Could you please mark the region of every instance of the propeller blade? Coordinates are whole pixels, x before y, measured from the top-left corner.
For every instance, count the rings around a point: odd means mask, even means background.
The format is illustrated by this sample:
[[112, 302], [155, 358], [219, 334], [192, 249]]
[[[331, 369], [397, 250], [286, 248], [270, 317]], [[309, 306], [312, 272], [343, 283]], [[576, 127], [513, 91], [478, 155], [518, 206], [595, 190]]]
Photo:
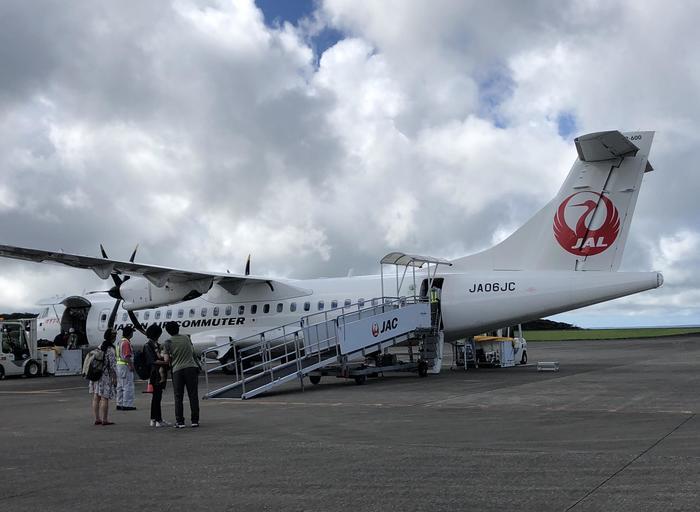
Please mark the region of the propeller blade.
[[[111, 272], [111, 276], [115, 284], [117, 290], [117, 294], [112, 294], [112, 292], [110, 289], [110, 295], [116, 298], [120, 298], [118, 295], [118, 290], [121, 285], [123, 282], [122, 280], [116, 272]], [[109, 259], [107, 254], [102, 244], [100, 244], [100, 248], [103, 258], [108, 259]]]
[[251, 257], [249, 253], [246, 263], [245, 270], [245, 275], [250, 275], [250, 259]]
[[133, 251], [129, 260], [129, 261], [133, 263], [138, 249], [139, 248], [139, 244], [136, 244], [134, 251]]
[[133, 311], [128, 311], [128, 315], [134, 327], [134, 329], [140, 332], [145, 336], [147, 332], [143, 329], [142, 325], [138, 319], [135, 315]]
[[118, 299], [117, 299], [109, 317], [108, 322], [107, 328], [111, 330], [113, 330], [116, 317], [119, 306], [122, 300]]

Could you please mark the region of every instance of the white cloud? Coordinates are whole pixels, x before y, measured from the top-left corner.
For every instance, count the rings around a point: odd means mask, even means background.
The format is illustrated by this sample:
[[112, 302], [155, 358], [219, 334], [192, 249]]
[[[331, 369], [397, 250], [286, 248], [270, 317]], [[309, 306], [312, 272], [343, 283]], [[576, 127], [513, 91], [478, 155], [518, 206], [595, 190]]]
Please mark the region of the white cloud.
[[[249, 252], [255, 273], [304, 277], [377, 271], [377, 259], [393, 248], [454, 258], [478, 250], [506, 236], [553, 196], [575, 157], [573, 145], [558, 134], [560, 116], [569, 116], [577, 133], [601, 129], [638, 128], [659, 130], [650, 158], [659, 171], [646, 176], [622, 269], [663, 271], [667, 280], [665, 288], [612, 303], [597, 312], [607, 318], [644, 314], [700, 319], [697, 309], [699, 186], [696, 149], [700, 136], [700, 43], [695, 36], [698, 7], [649, 2], [454, 2], [325, 0], [311, 21], [268, 27], [253, 1], [162, 1], [124, 5], [104, 2], [42, 7], [41, 23], [31, 23], [39, 6], [16, 0], [11, 15], [0, 17], [0, 30], [18, 52], [0, 55], [4, 72], [0, 77], [0, 217], [4, 243], [95, 254], [101, 241], [115, 257], [126, 257], [138, 241], [142, 261], [202, 269], [240, 271]], [[51, 279], [60, 269], [0, 262], [0, 274], [6, 281], [0, 309], [12, 309], [58, 291], [56, 286], [95, 287], [94, 276], [76, 273], [64, 280]], [[325, 23], [348, 35], [316, 59], [308, 41]]]

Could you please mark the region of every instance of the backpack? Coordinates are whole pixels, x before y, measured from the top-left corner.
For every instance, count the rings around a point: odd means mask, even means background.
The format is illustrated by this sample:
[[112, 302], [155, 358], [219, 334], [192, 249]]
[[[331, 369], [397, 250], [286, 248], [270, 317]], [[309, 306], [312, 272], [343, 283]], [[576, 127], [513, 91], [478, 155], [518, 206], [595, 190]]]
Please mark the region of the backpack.
[[144, 349], [139, 351], [135, 352], [134, 357], [134, 368], [136, 373], [140, 379], [145, 380], [150, 379], [151, 369], [148, 358], [145, 353], [146, 348], [144, 345]]
[[88, 380], [95, 382], [100, 380], [104, 371], [105, 361], [105, 355], [103, 351], [97, 348], [87, 354], [83, 367], [83, 376]]

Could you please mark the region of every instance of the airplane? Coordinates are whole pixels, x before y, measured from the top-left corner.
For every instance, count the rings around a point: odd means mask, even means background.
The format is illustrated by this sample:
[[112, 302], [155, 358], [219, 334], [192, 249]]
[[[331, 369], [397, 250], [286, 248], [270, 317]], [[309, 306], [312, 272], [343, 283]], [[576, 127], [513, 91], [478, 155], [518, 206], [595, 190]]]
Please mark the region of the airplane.
[[[648, 158], [654, 134], [650, 131], [624, 132], [610, 131], [585, 134], [574, 140], [578, 156], [557, 195], [520, 228], [502, 242], [482, 252], [448, 261], [437, 258], [422, 259], [444, 264], [441, 269], [416, 269], [421, 288], [403, 282], [396, 295], [428, 297], [428, 282], [438, 292], [444, 338], [447, 342], [656, 288], [664, 284], [661, 272], [618, 272], [644, 174], [653, 170]], [[56, 263], [93, 271], [103, 279], [113, 278], [115, 286], [108, 290], [45, 303], [38, 324], [66, 325], [78, 318], [92, 343], [98, 343], [107, 327], [134, 324], [142, 333], [150, 323], [179, 322], [182, 332], [193, 334], [193, 341], [198, 351], [212, 346], [212, 335], [229, 336], [235, 341], [272, 328], [282, 326], [319, 311], [329, 311], [331, 316], [349, 305], [375, 304], [380, 301], [383, 276], [374, 275], [302, 280], [278, 279], [256, 275], [193, 271], [133, 262], [110, 259], [103, 251], [102, 258], [0, 245], [0, 256], [36, 262]], [[231, 354], [225, 346], [215, 355], [225, 365]], [[135, 345], [145, 342], [145, 336], [135, 335]], [[64, 310], [55, 309], [60, 302]]]

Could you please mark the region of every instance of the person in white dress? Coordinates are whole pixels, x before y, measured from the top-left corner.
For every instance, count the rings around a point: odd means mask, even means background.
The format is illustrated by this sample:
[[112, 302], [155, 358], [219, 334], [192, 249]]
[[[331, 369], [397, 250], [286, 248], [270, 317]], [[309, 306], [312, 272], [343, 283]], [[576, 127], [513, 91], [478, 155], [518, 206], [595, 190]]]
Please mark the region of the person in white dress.
[[114, 425], [109, 420], [109, 400], [115, 399], [116, 393], [117, 378], [116, 367], [116, 353], [114, 345], [116, 334], [112, 329], [106, 329], [104, 336], [104, 340], [100, 348], [104, 353], [104, 359], [105, 363], [102, 375], [99, 380], [89, 383], [89, 392], [93, 395], [92, 406], [95, 418], [94, 425]]

